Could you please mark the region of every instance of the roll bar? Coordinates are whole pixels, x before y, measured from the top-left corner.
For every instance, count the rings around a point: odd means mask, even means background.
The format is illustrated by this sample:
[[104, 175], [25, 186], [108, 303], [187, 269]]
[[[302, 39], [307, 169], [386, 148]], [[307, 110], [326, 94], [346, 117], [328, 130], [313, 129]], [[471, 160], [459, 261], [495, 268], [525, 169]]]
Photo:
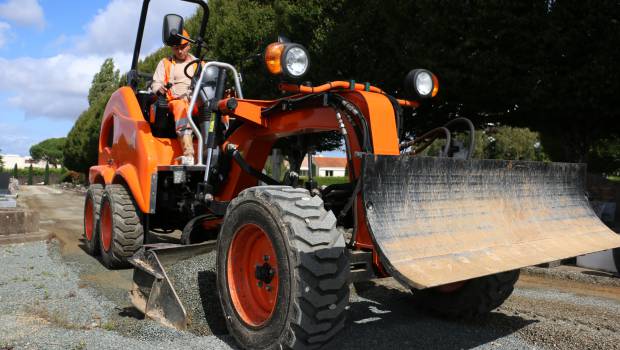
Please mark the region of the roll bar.
[[[141, 12], [137, 34], [135, 42], [134, 52], [131, 66], [131, 70], [137, 72], [137, 68], [139, 57], [144, 31], [150, 0], [143, 0]], [[204, 36], [206, 31], [206, 27], [208, 23], [209, 14], [210, 14], [208, 5], [206, 1], [202, 0], [177, 0], [196, 4], [202, 7], [204, 14], [201, 23], [200, 28], [199, 37], [204, 39]], [[200, 57], [201, 46], [196, 44], [194, 53], [196, 57]]]

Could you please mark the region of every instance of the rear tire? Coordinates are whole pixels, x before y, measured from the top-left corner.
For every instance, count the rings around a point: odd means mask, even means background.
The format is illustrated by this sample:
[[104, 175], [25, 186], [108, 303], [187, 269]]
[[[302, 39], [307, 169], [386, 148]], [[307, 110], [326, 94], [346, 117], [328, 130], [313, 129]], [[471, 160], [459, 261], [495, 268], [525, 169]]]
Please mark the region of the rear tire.
[[612, 250], [613, 257], [615, 264], [617, 274], [618, 273], [620, 273], [620, 248], [616, 248]]
[[91, 184], [86, 192], [84, 210], [84, 230], [83, 234], [85, 251], [90, 255], [95, 256], [99, 254], [99, 232], [98, 234], [100, 209], [101, 205], [101, 200], [104, 189], [103, 185], [99, 184]]
[[412, 290], [414, 299], [417, 306], [425, 310], [450, 318], [470, 318], [488, 313], [501, 305], [510, 296], [514, 289], [514, 286], [519, 277], [520, 270], [514, 270], [488, 276], [480, 277], [467, 281], [458, 289], [448, 292], [443, 292], [438, 288], [432, 288], [421, 290]]
[[144, 239], [143, 227], [137, 206], [132, 196], [125, 186], [120, 184], [112, 184], [105, 187], [101, 201], [99, 238], [102, 260], [105, 266], [109, 268], [121, 268], [129, 266], [128, 260], [136, 251], [142, 247]]
[[[277, 349], [286, 348], [303, 349], [318, 348], [329, 342], [344, 327], [345, 311], [349, 296], [348, 280], [350, 269], [343, 235], [336, 227], [336, 219], [332, 212], [325, 211], [321, 198], [311, 197], [307, 190], [280, 186], [264, 186], [247, 189], [231, 202], [222, 226], [217, 249], [217, 287], [228, 330], [243, 348]], [[273, 276], [273, 280], [260, 280], [259, 273], [265, 261], [271, 264], [263, 276]], [[275, 253], [275, 260], [268, 256], [262, 259], [263, 251]], [[265, 290], [275, 293], [275, 297], [270, 296]]]

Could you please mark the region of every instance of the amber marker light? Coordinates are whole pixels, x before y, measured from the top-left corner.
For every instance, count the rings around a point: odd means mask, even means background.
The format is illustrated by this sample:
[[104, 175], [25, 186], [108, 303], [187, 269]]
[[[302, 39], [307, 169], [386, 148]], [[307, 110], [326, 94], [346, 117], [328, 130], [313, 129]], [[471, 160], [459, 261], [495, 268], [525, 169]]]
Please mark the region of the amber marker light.
[[284, 43], [276, 42], [268, 45], [265, 51], [265, 63], [267, 68], [270, 73], [274, 75], [278, 75], [282, 73], [281, 57], [285, 47]]
[[304, 76], [309, 71], [310, 62], [309, 55], [307, 51], [302, 45], [289, 42], [279, 42], [281, 41], [268, 45], [265, 51], [265, 64], [269, 72], [273, 75], [279, 75], [287, 79], [297, 80]]
[[431, 95], [431, 97], [435, 97], [437, 94], [439, 90], [439, 86], [438, 79], [435, 74], [432, 74], [431, 72], [433, 83], [433, 89]]

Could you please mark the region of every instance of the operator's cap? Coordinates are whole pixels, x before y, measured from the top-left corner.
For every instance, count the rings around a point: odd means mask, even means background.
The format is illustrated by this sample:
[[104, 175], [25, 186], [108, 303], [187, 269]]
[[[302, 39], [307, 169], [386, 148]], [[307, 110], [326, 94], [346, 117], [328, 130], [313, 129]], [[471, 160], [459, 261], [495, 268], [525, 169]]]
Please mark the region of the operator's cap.
[[[190, 36], [188, 32], [184, 29], [183, 30], [182, 35], [185, 37], [189, 38]], [[185, 39], [181, 39], [181, 41], [180, 45], [184, 45], [188, 43], [189, 43], [189, 41]]]

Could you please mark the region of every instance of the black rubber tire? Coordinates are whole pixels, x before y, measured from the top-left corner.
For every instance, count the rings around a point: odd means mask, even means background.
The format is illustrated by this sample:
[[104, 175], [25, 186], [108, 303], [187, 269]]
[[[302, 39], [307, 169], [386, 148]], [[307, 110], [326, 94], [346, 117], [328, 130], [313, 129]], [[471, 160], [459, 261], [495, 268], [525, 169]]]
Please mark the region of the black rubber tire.
[[613, 256], [613, 257], [615, 264], [617, 273], [620, 273], [620, 248], [616, 248], [612, 250]]
[[422, 309], [449, 318], [471, 318], [488, 313], [500, 306], [511, 294], [514, 290], [514, 286], [519, 277], [520, 270], [515, 270], [473, 279], [468, 281], [459, 289], [453, 292], [441, 292], [436, 288], [432, 288], [421, 290], [412, 290], [415, 304]]
[[[96, 256], [100, 254], [98, 238], [99, 238], [98, 228], [101, 200], [104, 189], [103, 185], [99, 184], [91, 184], [88, 189], [85, 196], [84, 213], [84, 228], [83, 233], [84, 249], [89, 255]], [[92, 210], [87, 213], [89, 200], [92, 204]], [[87, 230], [91, 230], [91, 238], [89, 241], [87, 234]], [[92, 220], [91, 225], [87, 225], [87, 219], [89, 216]]]
[[101, 208], [109, 204], [111, 211], [112, 242], [109, 250], [105, 251], [101, 237], [101, 228], [99, 238], [101, 255], [103, 264], [109, 268], [122, 268], [129, 267], [128, 258], [142, 247], [144, 239], [144, 232], [140, 212], [131, 194], [125, 186], [121, 184], [111, 184], [106, 186], [102, 196], [101, 204]]
[[[228, 330], [242, 347], [248, 349], [312, 349], [321, 347], [333, 339], [344, 326], [346, 308], [349, 298], [348, 280], [350, 269], [343, 234], [336, 227], [336, 219], [333, 213], [324, 209], [322, 200], [318, 197], [311, 197], [307, 190], [282, 186], [261, 186], [247, 189], [231, 202], [224, 220], [217, 247], [217, 282], [219, 295]], [[279, 263], [276, 275], [279, 280], [277, 302], [271, 318], [258, 328], [247, 325], [239, 316], [231, 300], [227, 277], [227, 263], [229, 248], [238, 229], [249, 223], [257, 225], [270, 237]]]

